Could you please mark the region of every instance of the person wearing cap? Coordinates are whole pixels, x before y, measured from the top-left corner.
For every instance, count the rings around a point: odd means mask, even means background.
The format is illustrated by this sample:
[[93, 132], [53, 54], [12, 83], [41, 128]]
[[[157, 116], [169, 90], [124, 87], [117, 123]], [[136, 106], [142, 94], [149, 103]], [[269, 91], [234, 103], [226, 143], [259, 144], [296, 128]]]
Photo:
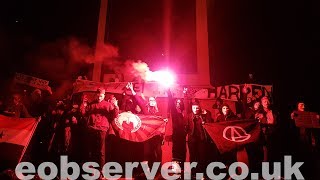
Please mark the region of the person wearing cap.
[[96, 93], [97, 99], [87, 106], [86, 112], [88, 116], [89, 142], [89, 150], [91, 155], [90, 159], [94, 162], [97, 162], [100, 166], [101, 170], [105, 163], [105, 144], [106, 140], [107, 132], [112, 132], [112, 129], [110, 123], [118, 114], [119, 110], [117, 103], [112, 104], [112, 103], [105, 100], [105, 89], [99, 88]]

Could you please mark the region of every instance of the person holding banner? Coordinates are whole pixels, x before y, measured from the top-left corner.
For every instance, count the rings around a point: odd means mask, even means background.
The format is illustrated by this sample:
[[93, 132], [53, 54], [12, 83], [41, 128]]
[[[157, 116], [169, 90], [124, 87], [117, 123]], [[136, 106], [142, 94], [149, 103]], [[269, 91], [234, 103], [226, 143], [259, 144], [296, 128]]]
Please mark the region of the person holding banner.
[[[144, 142], [144, 152], [143, 163], [148, 164], [150, 168], [150, 164], [151, 166], [153, 162], [162, 162], [162, 151], [161, 147], [163, 140], [163, 139], [162, 135], [157, 135], [148, 140]], [[152, 97], [152, 96], [148, 98], [148, 101], [145, 101], [141, 96], [137, 96], [137, 93], [133, 90], [133, 85], [130, 81], [127, 86], [130, 90], [139, 107], [141, 108], [141, 112], [139, 113], [146, 115], [157, 115], [160, 113], [159, 112], [157, 104], [155, 97]]]
[[[299, 134], [299, 138], [302, 143], [306, 146], [311, 146], [311, 130], [310, 128], [300, 127], [298, 128]], [[305, 112], [305, 103], [301, 101], [299, 101], [296, 106], [296, 110], [293, 111], [290, 115], [291, 119], [294, 120], [299, 116], [297, 115], [301, 112]]]
[[249, 103], [248, 102], [249, 85], [247, 84], [245, 84], [242, 89], [241, 98], [241, 102], [240, 102], [242, 106], [242, 118], [247, 119], [256, 119], [258, 118], [257, 114], [261, 109], [262, 108], [260, 100], [255, 99]]
[[213, 114], [213, 119], [216, 120], [217, 118], [221, 113], [221, 106], [224, 104], [222, 99], [221, 98], [217, 98], [215, 102], [212, 106], [213, 111], [212, 116]]
[[230, 108], [228, 104], [223, 104], [221, 107], [221, 114], [217, 117], [216, 122], [222, 122], [232, 120], [237, 120], [239, 119], [238, 116], [235, 115]]
[[186, 126], [188, 146], [189, 150], [190, 162], [198, 162], [198, 164], [196, 168], [192, 170], [191, 174], [195, 177], [196, 173], [205, 173], [206, 171], [206, 167], [210, 162], [209, 154], [210, 155], [213, 153], [208, 150], [211, 150], [210, 146], [211, 144], [211, 140], [208, 136], [203, 126], [205, 123], [209, 123], [213, 122], [212, 118], [211, 117], [208, 113], [203, 114], [202, 111], [203, 112], [198, 102], [193, 102], [191, 106], [192, 111], [186, 118], [187, 125]]
[[106, 140], [107, 132], [110, 132], [111, 128], [109, 121], [112, 121], [118, 115], [119, 109], [117, 104], [113, 104], [109, 102], [105, 101], [105, 91], [102, 87], [97, 90], [97, 100], [92, 103], [93, 104], [88, 105], [88, 110], [87, 112], [89, 116], [88, 122], [89, 134], [89, 146], [91, 154], [91, 161], [96, 162], [100, 165], [101, 170], [105, 163], [105, 144]]
[[[291, 119], [295, 121], [293, 123], [297, 129], [298, 130], [299, 138], [304, 148], [307, 147], [308, 151], [314, 147], [318, 150], [320, 146], [319, 137], [319, 129], [313, 127], [320, 124], [319, 117], [318, 113], [313, 112], [309, 112], [305, 111], [305, 103], [302, 101], [298, 101], [296, 105], [296, 110], [294, 110], [291, 114]], [[311, 127], [309, 123], [313, 123]], [[313, 122], [318, 120], [318, 123]], [[305, 123], [302, 126], [301, 123]]]
[[[217, 118], [215, 122], [217, 123], [219, 122], [223, 122], [230, 121], [239, 120], [239, 117], [233, 113], [228, 104], [222, 104], [221, 107], [221, 113]], [[244, 148], [239, 149], [235, 150], [222, 154], [222, 158], [224, 162], [228, 165], [229, 165], [238, 160], [239, 162], [238, 153], [239, 152], [245, 152], [246, 155], [246, 153]], [[246, 161], [247, 163], [247, 160]]]
[[[265, 143], [264, 138], [262, 133], [260, 133], [260, 137], [258, 142], [254, 143], [247, 144], [245, 148], [247, 152], [248, 156], [248, 161], [251, 171], [259, 172], [261, 168], [261, 163], [263, 160], [264, 152], [263, 147]], [[254, 120], [252, 119], [258, 120], [258, 112], [260, 112], [262, 107], [260, 100], [255, 99], [249, 103], [247, 101], [248, 99], [249, 87], [246, 83], [242, 89], [241, 99], [242, 109], [243, 110], [242, 114], [242, 118], [245, 119]]]
[[124, 95], [123, 102], [121, 106], [122, 107], [121, 110], [127, 112], [132, 112], [134, 114], [139, 114], [141, 111], [141, 109], [132, 98], [126, 95]]

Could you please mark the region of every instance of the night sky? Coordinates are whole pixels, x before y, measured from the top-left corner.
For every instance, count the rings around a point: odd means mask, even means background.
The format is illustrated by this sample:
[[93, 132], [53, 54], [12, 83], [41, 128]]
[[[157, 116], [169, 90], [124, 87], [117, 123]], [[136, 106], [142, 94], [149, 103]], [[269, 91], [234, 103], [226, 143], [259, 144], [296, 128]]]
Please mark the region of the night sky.
[[[286, 110], [291, 110], [298, 99], [305, 99], [310, 110], [320, 112], [319, 91], [316, 87], [319, 82], [320, 34], [319, 24], [320, 20], [320, 1], [312, 0], [299, 1], [295, 0], [275, 1], [249, 0], [219, 1], [208, 0], [208, 15], [209, 43], [212, 85], [224, 85], [234, 83], [247, 83], [248, 74], [252, 73], [257, 83], [274, 85], [274, 102], [283, 114], [287, 114]], [[74, 38], [90, 47], [95, 47], [100, 0], [6, 0], [1, 2], [0, 9], [0, 54], [2, 82], [8, 79], [17, 71], [50, 80], [53, 84], [67, 78], [73, 79], [82, 73], [90, 73], [90, 65], [79, 62], [69, 62], [63, 54], [65, 43]], [[166, 0], [109, 0], [106, 41], [119, 48], [119, 53], [122, 59], [131, 58], [136, 58], [144, 60], [149, 63], [151, 68], [170, 64], [176, 66], [179, 72], [193, 72], [192, 62], [186, 69], [180, 67], [179, 63], [185, 64], [195, 56], [194, 40], [195, 30], [191, 27], [195, 24], [192, 7], [195, 1], [189, 0], [176, 0], [172, 3], [171, 36], [170, 57], [174, 57], [172, 61], [162, 61], [167, 52], [163, 48], [163, 20], [165, 9], [163, 5]]]

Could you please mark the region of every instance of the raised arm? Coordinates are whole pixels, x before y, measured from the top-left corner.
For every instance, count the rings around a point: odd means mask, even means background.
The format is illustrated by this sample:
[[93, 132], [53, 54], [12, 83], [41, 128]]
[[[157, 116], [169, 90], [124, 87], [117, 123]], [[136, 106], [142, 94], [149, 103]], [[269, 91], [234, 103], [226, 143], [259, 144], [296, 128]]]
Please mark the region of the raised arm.
[[140, 107], [143, 114], [147, 113], [146, 104], [146, 103], [142, 98], [141, 96], [137, 96], [137, 94], [134, 90], [132, 82], [129, 82], [126, 87], [129, 89], [130, 89], [131, 92], [133, 96], [136, 101], [138, 106]]
[[183, 91], [184, 95], [183, 101], [184, 105], [184, 116], [187, 117], [190, 112], [191, 114], [191, 110], [190, 107], [191, 107], [189, 103], [189, 100], [187, 94], [188, 89], [186, 88], [185, 87]]
[[167, 91], [168, 99], [168, 108], [169, 106], [168, 110], [172, 113], [174, 106], [174, 102], [171, 90], [170, 89], [169, 87]]
[[242, 114], [242, 118], [247, 118], [246, 115], [246, 113], [249, 109], [247, 102], [248, 86], [246, 83], [242, 89], [240, 97], [241, 97], [240, 100], [241, 105], [242, 109], [241, 116]]
[[82, 100], [79, 108], [80, 110], [81, 115], [86, 115], [88, 107], [88, 100], [86, 96], [84, 95], [82, 95]]
[[118, 116], [119, 112], [118, 100], [114, 97], [115, 98], [111, 99], [110, 103], [112, 104], [112, 109], [113, 117], [116, 118]]

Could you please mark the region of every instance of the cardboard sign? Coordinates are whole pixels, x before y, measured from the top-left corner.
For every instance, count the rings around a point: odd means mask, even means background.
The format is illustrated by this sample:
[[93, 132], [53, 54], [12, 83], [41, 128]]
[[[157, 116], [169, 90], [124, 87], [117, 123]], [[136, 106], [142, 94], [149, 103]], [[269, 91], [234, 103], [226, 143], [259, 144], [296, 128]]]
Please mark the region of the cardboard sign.
[[320, 128], [320, 121], [317, 117], [317, 113], [313, 112], [305, 112], [295, 111], [294, 113], [294, 117], [295, 123], [297, 127], [310, 128]]

